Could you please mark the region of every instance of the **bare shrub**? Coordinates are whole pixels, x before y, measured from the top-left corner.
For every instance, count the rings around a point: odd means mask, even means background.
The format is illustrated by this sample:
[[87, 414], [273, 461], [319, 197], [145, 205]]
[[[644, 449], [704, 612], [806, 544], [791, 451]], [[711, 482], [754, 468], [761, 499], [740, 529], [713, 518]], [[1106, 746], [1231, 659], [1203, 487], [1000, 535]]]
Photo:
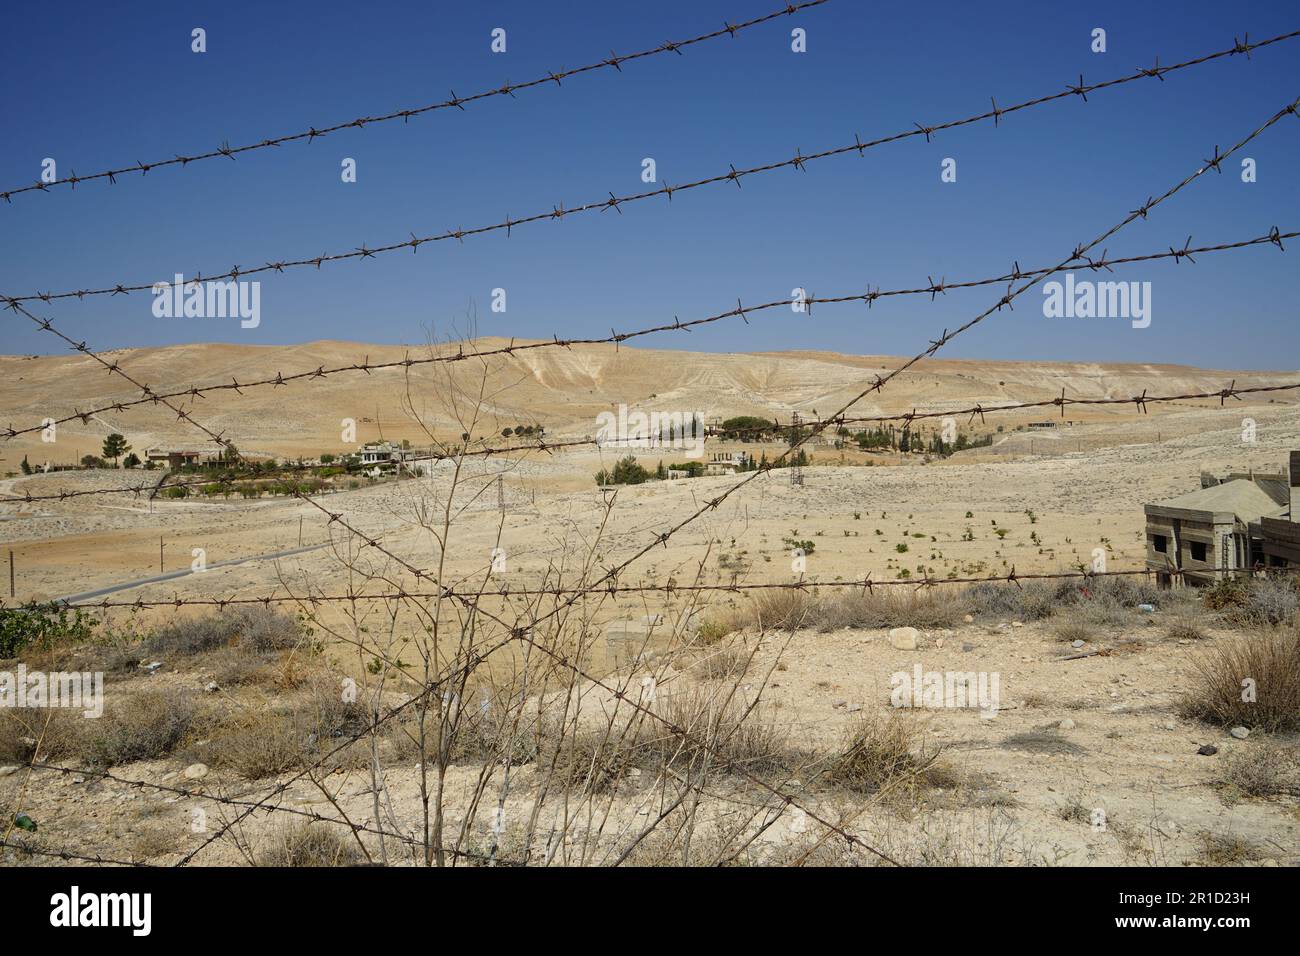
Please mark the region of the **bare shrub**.
[[1229, 754], [1224, 762], [1221, 782], [1231, 795], [1241, 795], [1249, 797], [1266, 797], [1280, 795], [1300, 796], [1300, 752], [1274, 743], [1265, 742]]
[[1059, 605], [1055, 590], [1047, 581], [1029, 581], [1020, 587], [1007, 583], [991, 582], [974, 584], [966, 590], [961, 599], [971, 615], [979, 617], [1012, 618], [1027, 621], [1038, 620], [1051, 616]]
[[691, 666], [691, 672], [705, 680], [738, 679], [744, 676], [750, 662], [750, 653], [742, 645], [733, 645], [725, 647], [710, 647]]
[[262, 653], [284, 650], [297, 646], [303, 639], [301, 628], [293, 616], [272, 608], [252, 606], [241, 606], [210, 615], [173, 621], [154, 632], [143, 642], [142, 651], [155, 656], [171, 655], [187, 656], [219, 649], [237, 643], [246, 650]]
[[1239, 588], [1233, 590], [1231, 599], [1225, 598], [1221, 613], [1225, 620], [1235, 625], [1247, 627], [1262, 627], [1288, 625], [1296, 620], [1297, 610], [1300, 606], [1300, 594], [1295, 580], [1278, 577], [1250, 580], [1243, 590]]
[[[1271, 732], [1291, 731], [1300, 726], [1300, 628], [1270, 630], [1220, 644], [1195, 661], [1194, 683], [1181, 702], [1180, 711], [1184, 716], [1219, 725], [1241, 725]], [[1245, 693], [1249, 686], [1254, 695]]]
[[667, 696], [658, 706], [658, 715], [668, 724], [685, 730], [685, 735], [674, 735], [665, 724], [657, 721], [647, 727], [641, 752], [654, 751], [660, 764], [678, 769], [708, 766], [717, 771], [739, 771], [760, 776], [774, 772], [792, 772], [810, 759], [809, 755], [798, 753], [792, 745], [788, 731], [764, 711], [722, 694], [693, 688]]
[[761, 592], [751, 603], [749, 622], [761, 630], [782, 630], [793, 631], [808, 626], [815, 609], [816, 600], [803, 590], [787, 589], [774, 589]]
[[1086, 622], [1072, 618], [1056, 625], [1052, 632], [1054, 637], [1059, 641], [1070, 643], [1076, 640], [1081, 640], [1088, 643], [1095, 639], [1096, 633], [1094, 626]]
[[1202, 629], [1195, 616], [1190, 614], [1181, 614], [1172, 618], [1165, 628], [1165, 637], [1170, 640], [1177, 640], [1200, 641], [1206, 639], [1206, 633]]
[[[194, 752], [203, 762], [231, 770], [248, 779], [261, 779], [305, 766], [320, 759], [363, 731], [369, 722], [364, 711], [354, 703], [344, 702], [340, 694], [325, 681], [311, 689], [306, 698], [289, 707], [253, 709], [225, 717]], [[358, 766], [363, 760], [364, 744], [359, 743], [343, 748], [324, 766]]]
[[1197, 862], [1205, 866], [1226, 866], [1259, 861], [1266, 856], [1257, 844], [1235, 834], [1201, 831], [1198, 836]]
[[921, 628], [952, 626], [963, 612], [963, 606], [950, 595], [931, 593], [917, 593], [910, 590], [905, 593], [883, 588], [878, 591], [853, 590], [830, 596], [820, 603], [815, 612], [816, 626], [823, 631], [844, 627], [871, 629], [910, 626]]
[[269, 844], [255, 858], [256, 865], [270, 867], [334, 867], [355, 865], [363, 860], [356, 844], [341, 827], [310, 821], [299, 821], [280, 828], [269, 838]]
[[887, 715], [874, 714], [862, 718], [848, 730], [840, 754], [831, 762], [829, 777], [852, 790], [862, 793], [872, 793], [901, 776], [913, 776], [930, 765], [938, 757], [937, 753], [928, 753], [920, 724], [912, 718], [892, 713]]
[[0, 708], [0, 764], [28, 763], [35, 759], [41, 761], [56, 759], [74, 753], [79, 745], [79, 737], [84, 728], [84, 719], [79, 712], [70, 712], [53, 708]]
[[169, 755], [184, 741], [195, 715], [194, 699], [188, 692], [172, 689], [150, 689], [140, 691], [106, 709], [104, 716], [87, 732], [86, 755], [94, 764], [114, 766], [141, 760], [157, 759]]

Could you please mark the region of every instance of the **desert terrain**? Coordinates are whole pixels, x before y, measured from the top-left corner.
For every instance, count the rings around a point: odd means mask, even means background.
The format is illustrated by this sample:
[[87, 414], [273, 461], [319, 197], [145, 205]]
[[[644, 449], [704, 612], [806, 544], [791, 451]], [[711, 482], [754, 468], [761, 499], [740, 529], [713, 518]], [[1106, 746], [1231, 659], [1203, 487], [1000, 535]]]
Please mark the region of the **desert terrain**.
[[[1108, 572], [1144, 568], [1144, 505], [1199, 488], [1200, 473], [1277, 472], [1300, 442], [1300, 403], [1286, 390], [1254, 398], [1046, 408], [954, 419], [960, 431], [992, 442], [944, 457], [810, 441], [801, 485], [785, 469], [598, 487], [593, 476], [630, 450], [586, 445], [423, 459], [418, 477], [364, 479], [312, 497], [172, 497], [120, 490], [163, 475], [113, 467], [22, 475], [18, 462], [74, 464], [117, 431], [135, 448], [213, 449], [201, 433], [147, 403], [59, 424], [55, 442], [27, 433], [0, 444], [0, 557], [14, 556], [14, 604], [70, 599], [95, 617], [96, 638], [76, 647], [26, 651], [22, 659], [108, 670], [107, 710], [179, 694], [195, 714], [165, 752], [114, 762], [65, 727], [50, 734], [64, 749], [0, 745], [0, 805], [39, 820], [36, 848], [92, 847], [105, 857], [170, 862], [203, 845], [198, 863], [246, 863], [285, 841], [282, 816], [258, 811], [209, 846], [204, 834], [289, 779], [273, 800], [300, 823], [319, 815], [356, 822], [339, 859], [384, 853], [391, 863], [415, 860], [426, 826], [420, 797], [436, 762], [446, 827], [466, 861], [663, 862], [681, 848], [658, 832], [690, 809], [700, 852], [733, 862], [904, 863], [1078, 865], [1300, 862], [1294, 731], [1251, 729], [1244, 737], [1191, 715], [1186, 702], [1208, 655], [1261, 632], [1253, 623], [1217, 614], [1186, 588], [1160, 594], [1143, 578], [1121, 597], [1069, 583], [1061, 607], [1033, 610], [1022, 598], [971, 598], [957, 585], [917, 591], [915, 581], [1078, 571], [1102, 552]], [[812, 353], [714, 355], [627, 347], [578, 346], [311, 379], [188, 400], [183, 407], [253, 460], [344, 455], [380, 438], [422, 449], [509, 447], [503, 428], [541, 424], [548, 444], [591, 438], [599, 414], [619, 406], [698, 413], [710, 423], [743, 414], [786, 422], [829, 414], [901, 359]], [[434, 759], [382, 727], [321, 772], [298, 778], [294, 759], [262, 765], [214, 752], [213, 738], [349, 679], [380, 709], [428, 702], [426, 677], [470, 662], [475, 675], [429, 711], [445, 728], [449, 708], [481, 700], [501, 743], [498, 715], [534, 713], [528, 758]], [[1170, 366], [927, 360], [851, 412], [867, 417], [1041, 400], [1175, 394], [1298, 381], [1299, 372], [1249, 373]], [[318, 341], [282, 349], [205, 345], [105, 353], [158, 391], [447, 351]], [[136, 398], [85, 357], [0, 357], [0, 413], [17, 428]], [[657, 687], [649, 707], [699, 708], [707, 738], [720, 746], [736, 736], [720, 726], [738, 706], [782, 740], [755, 764], [652, 758], [647, 716], [611, 690], [640, 694]], [[311, 655], [261, 648], [246, 673], [229, 660], [249, 639], [236, 633], [221, 647], [150, 640], [217, 615], [219, 602], [267, 597], [310, 635]], [[916, 668], [999, 675], [1001, 699], [993, 714], [966, 707], [891, 708], [891, 680]], [[843, 768], [844, 744], [872, 720], [905, 721], [907, 772], [863, 780]], [[596, 785], [601, 749], [577, 772], [578, 732], [635, 720], [631, 748]], [[887, 605], [856, 616], [780, 605], [792, 593], [833, 604], [858, 591]], [[558, 706], [573, 722], [572, 751], [558, 760], [541, 740], [552, 726], [536, 715]], [[436, 598], [440, 586], [480, 595], [482, 633], [466, 642], [468, 605]], [[776, 459], [784, 443], [708, 440], [704, 453], [744, 450]], [[1276, 788], [1243, 786], [1242, 777], [1261, 763], [1283, 766]], [[829, 819], [881, 853], [823, 842]], [[675, 448], [632, 449], [646, 469], [683, 460]], [[622, 622], [654, 622], [634, 648], [610, 638]], [[541, 618], [535, 642], [508, 641], [509, 627]], [[798, 583], [808, 591], [727, 590], [728, 586]], [[431, 649], [432, 620], [457, 637]], [[209, 830], [190, 827], [195, 809], [208, 813]], [[583, 676], [540, 662], [575, 661]], [[366, 721], [335, 727], [343, 742]], [[33, 862], [9, 848], [6, 863]]]

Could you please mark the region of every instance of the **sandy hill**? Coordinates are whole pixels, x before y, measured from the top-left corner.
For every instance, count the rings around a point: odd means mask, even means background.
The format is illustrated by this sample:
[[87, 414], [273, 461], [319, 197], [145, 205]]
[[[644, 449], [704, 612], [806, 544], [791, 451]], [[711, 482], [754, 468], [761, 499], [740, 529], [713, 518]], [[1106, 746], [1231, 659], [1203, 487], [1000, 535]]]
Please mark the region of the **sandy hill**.
[[[832, 413], [876, 376], [896, 368], [903, 360], [884, 356], [850, 356], [826, 352], [712, 353], [611, 346], [523, 350], [512, 355], [365, 372], [348, 371], [277, 387], [249, 388], [242, 396], [230, 390], [188, 401], [195, 419], [232, 437], [244, 452], [311, 454], [341, 447], [342, 420], [355, 419], [358, 442], [378, 438], [427, 440], [415, 418], [423, 419], [441, 437], [469, 430], [481, 435], [522, 423], [543, 423], [551, 436], [592, 434], [597, 414], [621, 404], [665, 411], [698, 411], [709, 419], [739, 414], [787, 417], [794, 410], [806, 416]], [[1049, 398], [1065, 392], [1073, 397], [1120, 397], [1217, 389], [1234, 379], [1240, 384], [1273, 384], [1296, 380], [1298, 372], [1246, 373], [1171, 365], [985, 361], [934, 359], [922, 362], [854, 409], [864, 415]], [[328, 368], [454, 354], [461, 346], [409, 347], [326, 340], [287, 346], [201, 344], [119, 350], [101, 353], [156, 390], [165, 391]], [[0, 356], [0, 421], [20, 427], [137, 397], [130, 385], [87, 357], [75, 356]], [[94, 450], [108, 431], [122, 431], [138, 450], [153, 444], [203, 446], [202, 436], [163, 408], [141, 406], [59, 426], [58, 461]], [[7, 470], [27, 451], [50, 457], [50, 447], [31, 434], [0, 448], [0, 466]], [[1072, 409], [1075, 418], [1131, 414], [1131, 408]], [[500, 348], [509, 340], [485, 337], [463, 345], [466, 351]], [[1279, 393], [1277, 401], [1294, 402], [1291, 393]]]

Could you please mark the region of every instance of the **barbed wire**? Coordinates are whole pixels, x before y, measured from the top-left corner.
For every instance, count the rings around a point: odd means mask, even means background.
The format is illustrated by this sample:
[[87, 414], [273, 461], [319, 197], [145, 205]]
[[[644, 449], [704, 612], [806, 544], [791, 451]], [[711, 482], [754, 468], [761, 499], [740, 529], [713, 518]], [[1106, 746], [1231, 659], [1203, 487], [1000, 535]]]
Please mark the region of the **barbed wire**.
[[[416, 252], [421, 244], [469, 237], [504, 230], [509, 235], [516, 226], [594, 211], [620, 210], [621, 205], [661, 196], [671, 199], [674, 193], [728, 182], [740, 187], [743, 177], [788, 168], [802, 171], [808, 162], [854, 152], [863, 155], [866, 149], [923, 135], [928, 143], [934, 133], [993, 119], [997, 125], [1003, 116], [1074, 96], [1087, 102], [1087, 94], [1147, 78], [1163, 79], [1166, 74], [1222, 58], [1246, 53], [1300, 36], [1300, 29], [1252, 43], [1234, 40], [1234, 46], [1172, 65], [1138, 69], [1134, 73], [1093, 84], [1069, 84], [1063, 91], [1030, 99], [1007, 107], [998, 107], [993, 99], [993, 110], [929, 126], [916, 123], [914, 128], [865, 142], [855, 135], [855, 142], [805, 155], [798, 149], [792, 158], [737, 170], [733, 164], [725, 173], [674, 186], [667, 184], [646, 192], [592, 201], [565, 210], [562, 204], [552, 210], [469, 229], [459, 228], [421, 238], [412, 234], [410, 239], [373, 248], [363, 244], [352, 251], [299, 259], [275, 261], [246, 270], [236, 266], [227, 272], [205, 277], [200, 274], [181, 280], [181, 286], [227, 280], [311, 265], [319, 269], [323, 263], [375, 257], [380, 254], [406, 249]], [[9, 304], [37, 300], [47, 303], [58, 299], [127, 294], [172, 284], [155, 282], [142, 284], [117, 283], [109, 287], [6, 297]]]
[[[49, 426], [78, 421], [87, 425], [91, 417], [110, 412], [122, 412], [139, 405], [155, 403], [164, 399], [203, 397], [211, 393], [233, 391], [242, 396], [246, 390], [264, 387], [278, 387], [302, 380], [313, 380], [341, 373], [371, 372], [499, 356], [513, 357], [518, 352], [582, 345], [620, 344], [632, 339], [662, 332], [681, 331], [735, 317], [748, 321], [748, 314], [793, 305], [789, 298], [744, 307], [738, 298], [736, 308], [684, 322], [680, 320], [622, 333], [611, 330], [611, 336], [561, 339], [556, 335], [549, 340], [484, 349], [466, 350], [463, 345], [454, 353], [371, 363], [367, 354], [362, 363], [311, 369], [241, 382], [233, 378], [231, 383], [187, 387], [164, 392], [150, 391], [138, 399], [112, 402], [28, 427], [0, 429], [0, 439], [6, 440], [43, 430]], [[1016, 262], [1011, 273], [971, 280], [930, 282], [925, 286], [884, 290], [878, 288], [862, 293], [818, 297], [814, 295], [802, 299], [810, 316], [813, 305], [864, 302], [871, 307], [877, 299], [901, 296], [929, 295], [931, 299], [950, 290], [1001, 284], [1046, 272], [1044, 268], [1022, 270]], [[1079, 268], [1111, 270], [1112, 266], [1167, 259], [1195, 261], [1195, 255], [1241, 249], [1268, 244], [1285, 251], [1283, 242], [1300, 236], [1300, 231], [1281, 232], [1275, 225], [1268, 233], [1246, 240], [1191, 247], [1191, 236], [1180, 249], [1125, 257], [1089, 259]]]
[[[147, 397], [141, 400], [162, 405], [176, 413], [178, 420], [183, 420], [205, 433], [209, 439], [225, 448], [229, 448], [229, 443], [219, 435], [195, 419], [185, 410], [173, 404], [168, 397], [157, 395], [149, 387], [122, 369], [116, 361], [111, 362], [91, 350], [84, 341], [78, 342], [53, 326], [52, 320], [38, 318], [16, 300], [9, 298], [7, 307], [28, 318], [42, 330], [58, 337], [76, 351], [88, 357], [106, 369], [110, 375], [116, 374], [140, 390]], [[43, 430], [44, 425], [30, 430]], [[7, 298], [1, 293], [0, 301]]]
[[224, 157], [233, 160], [240, 154], [280, 146], [286, 143], [304, 140], [309, 141], [346, 129], [362, 129], [370, 125], [401, 119], [405, 123], [413, 117], [435, 111], [455, 108], [463, 111], [465, 105], [489, 98], [514, 95], [518, 91], [551, 84], [562, 85], [562, 80], [585, 73], [611, 68], [619, 72], [623, 63], [670, 52], [681, 54], [681, 49], [727, 35], [734, 38], [740, 31], [823, 4], [829, 0], [803, 0], [762, 16], [734, 24], [725, 21], [722, 28], [679, 41], [669, 41], [652, 48], [620, 56], [612, 51], [608, 58], [576, 68], [552, 72], [533, 80], [512, 84], [508, 82], [500, 86], [459, 98], [452, 90], [449, 99], [410, 109], [363, 117], [321, 128], [312, 127], [305, 131], [266, 139], [259, 142], [233, 147], [224, 142], [216, 149], [207, 152], [112, 169], [81, 176], [73, 175], [50, 182], [38, 181], [31, 185], [0, 191], [0, 199], [12, 203], [11, 197], [29, 192], [49, 192], [51, 187], [69, 185], [74, 191], [78, 183], [104, 179], [115, 184], [117, 176], [138, 172], [143, 176], [152, 170]]
[[100, 855], [80, 854], [65, 850], [59, 849], [38, 848], [21, 841], [6, 840], [0, 840], [0, 848], [14, 849], [27, 854], [60, 859], [67, 862], [92, 863], [102, 865], [111, 865], [131, 867], [148, 867], [148, 864], [137, 861], [122, 860]]
[[[826, 581], [803, 579], [787, 582], [692, 584], [605, 584], [597, 588], [579, 587], [503, 587], [495, 590], [485, 589], [474, 594], [475, 599], [578, 595], [597, 593], [610, 596], [654, 593], [675, 594], [759, 592], [773, 590], [817, 591], [824, 588], [872, 591], [878, 587], [910, 587], [918, 591], [941, 586], [999, 583], [1018, 584], [1023, 581], [1074, 579], [1085, 581], [1097, 578], [1124, 576], [1149, 576], [1159, 573], [1179, 577], [1197, 572], [1174, 568], [1150, 568], [1107, 571], [1083, 570], [1019, 574], [1013, 567], [1007, 574], [980, 576], [902, 578], [875, 580], [871, 574], [855, 579]], [[251, 605], [268, 606], [285, 603], [310, 605], [404, 598], [418, 600], [448, 596], [444, 591], [404, 590], [378, 593], [352, 592], [342, 594], [270, 595], [256, 597], [141, 599], [130, 601], [56, 601], [57, 606], [81, 610], [176, 608], [187, 606], [208, 606], [220, 609]], [[1268, 568], [1263, 570], [1269, 572], [1286, 570]], [[0, 610], [7, 606], [0, 600]]]

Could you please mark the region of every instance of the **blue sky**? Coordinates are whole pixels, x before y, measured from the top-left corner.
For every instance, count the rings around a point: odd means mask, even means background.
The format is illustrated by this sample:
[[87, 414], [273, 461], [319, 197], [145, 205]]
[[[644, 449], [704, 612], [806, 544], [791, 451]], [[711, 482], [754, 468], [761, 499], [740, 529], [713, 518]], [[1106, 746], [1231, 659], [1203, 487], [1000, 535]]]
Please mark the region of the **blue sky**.
[[[1294, 2], [880, 4], [837, 1], [700, 46], [477, 104], [243, 156], [18, 197], [0, 209], [0, 290], [8, 294], [141, 282], [370, 246], [639, 191], [642, 158], [655, 158], [660, 181], [680, 182], [863, 139], [964, 116], [1060, 89], [1081, 74], [1091, 82], [1221, 49], [1247, 31], [1254, 40], [1300, 27]], [[156, 319], [147, 294], [65, 301], [36, 311], [93, 348], [207, 341], [276, 344], [331, 338], [403, 344], [450, 331], [476, 303], [479, 333], [535, 337], [600, 335], [786, 296], [798, 285], [824, 296], [1000, 273], [1011, 266], [1049, 265], [1191, 171], [1217, 144], [1227, 148], [1300, 93], [1300, 39], [1231, 59], [1022, 112], [995, 128], [989, 123], [785, 170], [623, 208], [422, 249], [263, 278], [260, 327], [243, 330], [235, 319]], [[778, 0], [434, 4], [376, 3], [67, 3], [6, 38], [0, 189], [33, 182], [47, 156], [67, 175], [241, 143], [469, 93], [699, 33], [778, 8]], [[1045, 319], [1038, 291], [945, 348], [947, 357], [1189, 363], [1220, 368], [1300, 368], [1294, 275], [1300, 242], [1284, 256], [1272, 248], [1206, 255], [1197, 264], [1128, 266], [1111, 278], [1152, 282], [1152, 325], [1140, 330], [1121, 320]], [[861, 354], [906, 354], [987, 307], [997, 288], [876, 303], [817, 307], [810, 317], [784, 310], [639, 340], [645, 346], [717, 351], [824, 349]], [[1271, 228], [1300, 229], [1300, 121], [1289, 118], [1246, 148], [1258, 165], [1258, 182], [1242, 184], [1237, 165], [1203, 178], [1106, 245], [1115, 256], [1248, 238]], [[60, 343], [6, 312], [3, 352], [57, 353]], [[192, 27], [207, 29], [208, 53], [190, 52]], [[808, 53], [790, 52], [792, 27], [807, 29]], [[489, 51], [492, 28], [506, 28], [508, 53]], [[1089, 51], [1091, 29], [1107, 29], [1107, 53]], [[491, 289], [507, 289], [507, 312], [490, 312]], [[940, 162], [957, 159], [958, 182], [940, 182]], [[340, 182], [342, 158], [356, 159], [358, 182]]]

